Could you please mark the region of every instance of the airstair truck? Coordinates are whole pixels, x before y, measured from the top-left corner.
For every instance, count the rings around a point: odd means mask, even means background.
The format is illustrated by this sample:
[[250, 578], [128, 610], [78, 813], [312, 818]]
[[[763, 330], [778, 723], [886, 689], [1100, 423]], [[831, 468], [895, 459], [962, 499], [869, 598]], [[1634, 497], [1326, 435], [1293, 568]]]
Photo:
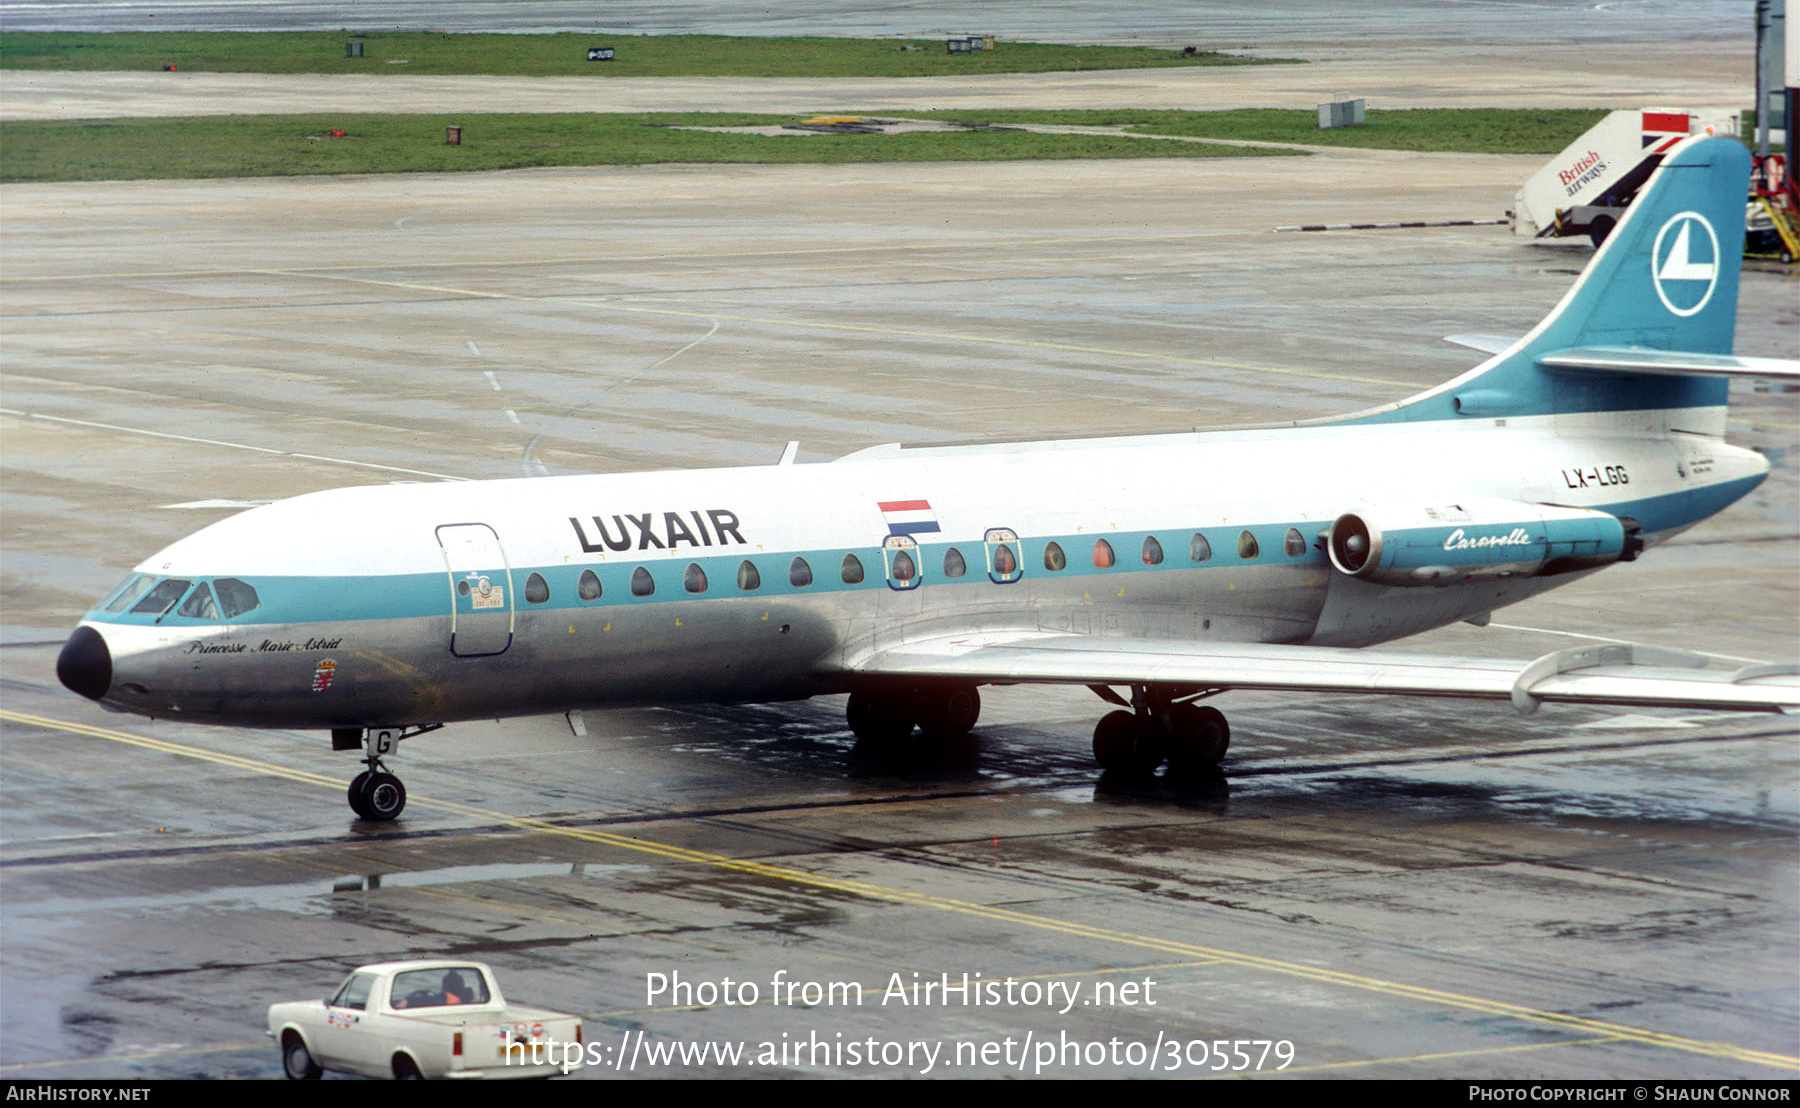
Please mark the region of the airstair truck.
[[1694, 132], [1736, 134], [1736, 114], [1729, 110], [1694, 112], [1671, 109], [1614, 110], [1527, 180], [1516, 195], [1511, 218], [1515, 234], [1541, 238], [1587, 235], [1596, 247], [1607, 237], [1632, 197], [1672, 146]]

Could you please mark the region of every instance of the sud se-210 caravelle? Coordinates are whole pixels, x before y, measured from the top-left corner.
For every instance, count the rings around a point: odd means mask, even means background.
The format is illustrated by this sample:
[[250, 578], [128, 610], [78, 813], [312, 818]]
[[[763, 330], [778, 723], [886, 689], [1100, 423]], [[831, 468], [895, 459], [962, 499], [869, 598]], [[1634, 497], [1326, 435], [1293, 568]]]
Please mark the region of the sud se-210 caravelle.
[[877, 446], [831, 462], [723, 469], [346, 488], [277, 501], [214, 524], [152, 556], [82, 619], [57, 660], [62, 683], [114, 710], [215, 724], [330, 730], [334, 749], [363, 749], [367, 768], [349, 787], [351, 808], [369, 820], [399, 816], [406, 791], [382, 763], [399, 741], [453, 721], [631, 705], [771, 701], [847, 692], [849, 725], [866, 742], [965, 732], [977, 721], [980, 685], [1029, 682], [1085, 684], [1115, 706], [1095, 727], [1095, 758], [1109, 771], [1203, 771], [1219, 763], [1230, 741], [1225, 716], [1200, 700], [1227, 689], [1261, 688], [1500, 698], [1528, 712], [1544, 700], [1770, 711], [1800, 708], [1800, 681], [1791, 665], [1714, 671], [1689, 652], [1610, 645], [1564, 650], [1527, 663], [1354, 650], [1489, 613], [1650, 549], [1744, 496], [1767, 476], [1766, 458], [1724, 442], [1729, 376], [1800, 379], [1800, 362], [1732, 356], [1748, 154], [1735, 139], [1698, 136], [1675, 148], [1560, 303], [1533, 329], [1457, 379], [1399, 402], [1336, 419], [1278, 428], [960, 447]]

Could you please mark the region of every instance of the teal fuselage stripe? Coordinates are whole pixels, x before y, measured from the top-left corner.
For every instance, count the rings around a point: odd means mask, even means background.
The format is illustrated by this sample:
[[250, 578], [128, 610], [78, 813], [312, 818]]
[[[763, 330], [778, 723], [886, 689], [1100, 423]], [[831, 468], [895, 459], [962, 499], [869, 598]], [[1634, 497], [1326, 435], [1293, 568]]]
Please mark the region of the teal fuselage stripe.
[[[858, 549], [701, 556], [691, 558], [513, 567], [511, 607], [518, 612], [620, 608], [663, 603], [891, 590], [880, 545]], [[1329, 568], [1328, 559], [1315, 543], [1326, 522], [1313, 520], [1248, 526], [1021, 538], [1019, 560], [1025, 579], [1096, 579], [1123, 573], [1162, 572], [1284, 565]], [[235, 619], [223, 621], [168, 615], [87, 613], [86, 620], [100, 623], [194, 628], [342, 622], [443, 617], [450, 613], [450, 583], [444, 570], [421, 573], [347, 578], [322, 576], [244, 577], [258, 591], [259, 607]], [[1673, 530], [1713, 514], [1756, 487], [1762, 475], [1688, 491], [1599, 506], [1598, 510], [1637, 519], [1647, 534]], [[986, 543], [979, 540], [919, 544], [920, 589], [989, 585]], [[535, 571], [549, 585], [549, 600], [538, 604], [524, 603], [525, 579]], [[579, 598], [578, 581], [585, 570], [593, 570], [602, 583], [602, 597], [588, 602]], [[705, 593], [689, 593], [683, 586], [688, 564], [699, 564], [710, 583]], [[650, 596], [633, 596], [630, 583], [639, 564], [650, 571], [656, 587]], [[847, 552], [862, 562], [864, 579], [855, 585], [842, 582], [839, 569]], [[762, 582], [755, 591], [737, 588], [738, 567], [747, 559], [757, 568]], [[803, 557], [812, 569], [813, 583], [796, 588], [788, 579], [793, 558]], [[953, 547], [963, 554], [965, 575], [953, 579], [942, 574], [944, 555]], [[1052, 541], [1063, 549], [1067, 568], [1056, 572], [1045, 568], [1045, 550]], [[1098, 538], [1111, 544], [1115, 564], [1103, 569], [1091, 564]], [[1207, 538], [1211, 556], [1198, 563], [1189, 558], [1189, 542], [1197, 532]], [[1142, 558], [1144, 541], [1154, 536], [1162, 546], [1162, 562], [1148, 565]], [[1239, 537], [1248, 530], [1259, 549], [1254, 557], [1239, 557]], [[1289, 530], [1298, 531], [1305, 547], [1298, 556], [1286, 553]], [[236, 577], [231, 567], [221, 567], [212, 577]]]

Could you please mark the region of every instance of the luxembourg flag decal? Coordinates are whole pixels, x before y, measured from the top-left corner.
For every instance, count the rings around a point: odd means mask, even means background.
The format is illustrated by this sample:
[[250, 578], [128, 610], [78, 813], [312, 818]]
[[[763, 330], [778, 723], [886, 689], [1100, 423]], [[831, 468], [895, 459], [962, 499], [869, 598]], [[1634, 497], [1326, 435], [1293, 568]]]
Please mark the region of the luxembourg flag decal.
[[940, 528], [930, 504], [926, 499], [878, 502], [878, 506], [888, 526], [890, 535], [911, 535], [940, 532]]

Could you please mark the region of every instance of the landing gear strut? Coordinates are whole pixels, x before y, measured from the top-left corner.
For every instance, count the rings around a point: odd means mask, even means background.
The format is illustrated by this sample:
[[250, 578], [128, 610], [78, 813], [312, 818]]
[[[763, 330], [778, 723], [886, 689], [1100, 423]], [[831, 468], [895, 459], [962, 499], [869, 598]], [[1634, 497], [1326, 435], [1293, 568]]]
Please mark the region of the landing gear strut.
[[1134, 685], [1130, 710], [1108, 712], [1096, 726], [1093, 740], [1095, 759], [1103, 770], [1147, 777], [1166, 760], [1172, 775], [1196, 775], [1212, 771], [1223, 759], [1229, 747], [1230, 727], [1224, 715], [1215, 708], [1192, 703], [1205, 692], [1179, 687]]
[[362, 819], [382, 822], [394, 820], [403, 812], [406, 802], [406, 790], [400, 779], [386, 768], [381, 759], [395, 752], [400, 741], [437, 729], [443, 725], [433, 724], [408, 730], [401, 728], [339, 728], [332, 731], [334, 750], [363, 748], [365, 752], [363, 760], [367, 769], [353, 778], [348, 787], [347, 798], [350, 808]]

